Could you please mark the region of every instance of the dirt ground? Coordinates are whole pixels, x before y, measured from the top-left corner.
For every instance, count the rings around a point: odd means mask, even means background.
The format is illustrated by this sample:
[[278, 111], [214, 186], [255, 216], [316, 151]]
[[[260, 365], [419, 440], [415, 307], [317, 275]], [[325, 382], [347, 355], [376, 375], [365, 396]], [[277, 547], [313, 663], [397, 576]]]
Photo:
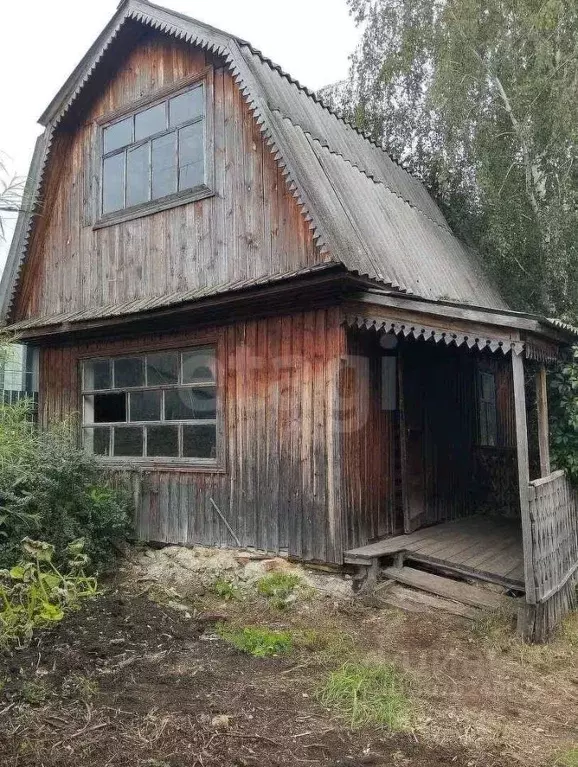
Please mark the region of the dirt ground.
[[[561, 753], [578, 745], [578, 620], [569, 621], [560, 637], [549, 647], [527, 647], [518, 643], [502, 620], [495, 617], [476, 624], [443, 613], [409, 614], [384, 607], [377, 598], [354, 599], [335, 594], [335, 589], [315, 593], [307, 586], [282, 610], [254, 590], [254, 578], [243, 578], [244, 564], [224, 570], [229, 582], [235, 584], [235, 593], [226, 600], [211, 585], [211, 577], [223, 579], [215, 562], [207, 569], [191, 568], [186, 578], [159, 567], [159, 555], [152, 553], [152, 568], [142, 556], [105, 587], [104, 593], [71, 614], [54, 629], [38, 633], [28, 648], [0, 657], [0, 767], [129, 767], [272, 767], [294, 765], [353, 767], [364, 765], [487, 767], [555, 765]], [[339, 713], [323, 708], [316, 693], [329, 673], [352, 656], [396, 663], [408, 676], [413, 719], [407, 731], [393, 734], [379, 728], [351, 729]], [[315, 630], [317, 642], [277, 658], [256, 658], [235, 650], [214, 633], [218, 620], [231, 625], [258, 625], [304, 633]]]

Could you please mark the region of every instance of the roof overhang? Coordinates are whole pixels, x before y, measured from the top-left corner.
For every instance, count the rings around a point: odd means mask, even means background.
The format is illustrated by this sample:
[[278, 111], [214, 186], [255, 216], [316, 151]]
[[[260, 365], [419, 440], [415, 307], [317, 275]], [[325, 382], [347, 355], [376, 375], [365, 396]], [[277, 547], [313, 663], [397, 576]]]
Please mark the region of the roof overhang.
[[560, 348], [578, 343], [578, 329], [561, 321], [507, 310], [494, 310], [486, 308], [448, 302], [435, 302], [412, 295], [398, 295], [376, 288], [369, 288], [351, 296], [345, 307], [346, 323], [351, 327], [363, 328], [381, 333], [392, 333], [406, 337], [419, 338], [433, 342], [501, 352], [524, 353], [527, 358], [541, 361], [553, 361], [558, 359]]

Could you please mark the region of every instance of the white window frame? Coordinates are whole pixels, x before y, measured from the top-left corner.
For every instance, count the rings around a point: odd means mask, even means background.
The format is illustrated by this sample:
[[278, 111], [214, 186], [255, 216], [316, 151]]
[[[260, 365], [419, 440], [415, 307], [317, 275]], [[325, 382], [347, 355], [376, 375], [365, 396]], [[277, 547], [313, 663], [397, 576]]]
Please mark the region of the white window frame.
[[[221, 419], [221, 402], [218, 363], [218, 344], [211, 343], [197, 346], [192, 346], [148, 349], [144, 351], [86, 357], [80, 361], [82, 429], [82, 444], [86, 445], [86, 435], [89, 430], [101, 427], [109, 429], [109, 444], [108, 455], [93, 453], [99, 460], [113, 463], [148, 464], [171, 464], [187, 466], [218, 467], [221, 463], [222, 438], [220, 425]], [[183, 389], [215, 389], [216, 409], [215, 418], [173, 419], [166, 419], [166, 391], [177, 391]], [[185, 426], [212, 426], [215, 430], [215, 457], [183, 457], [183, 434]], [[172, 426], [177, 427], [178, 439], [178, 456], [147, 456], [147, 427]], [[178, 382], [162, 384], [154, 383], [149, 385], [147, 379], [147, 357], [159, 354], [178, 354]], [[187, 383], [183, 383], [183, 355], [193, 352], [210, 352], [214, 360], [215, 372], [213, 380], [199, 380]], [[101, 394], [126, 394], [126, 417], [125, 421], [94, 422], [94, 396]], [[161, 392], [160, 420], [130, 421], [131, 393], [148, 392]], [[115, 387], [114, 374], [114, 361], [125, 359], [142, 359], [144, 367], [144, 385]], [[117, 428], [124, 429], [133, 427], [143, 429], [143, 443], [142, 456], [114, 455], [114, 433]], [[96, 361], [108, 361], [111, 379], [109, 388], [100, 389], [88, 386], [85, 379], [87, 365]]]

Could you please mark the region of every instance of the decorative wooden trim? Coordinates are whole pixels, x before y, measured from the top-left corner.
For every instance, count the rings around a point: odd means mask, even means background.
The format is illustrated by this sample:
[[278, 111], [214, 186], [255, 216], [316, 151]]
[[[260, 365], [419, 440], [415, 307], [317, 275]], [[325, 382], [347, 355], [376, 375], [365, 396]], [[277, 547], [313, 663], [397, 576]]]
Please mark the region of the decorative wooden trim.
[[367, 317], [348, 314], [345, 320], [346, 326], [380, 332], [427, 340], [448, 345], [454, 344], [458, 346], [465, 345], [469, 348], [488, 349], [493, 352], [500, 351], [504, 353], [511, 351], [514, 357], [523, 353], [523, 344], [518, 341], [492, 333], [490, 336], [481, 333], [475, 327], [470, 331], [444, 328], [442, 324], [438, 326], [433, 326], [416, 322], [414, 318], [406, 320], [401, 317], [371, 316]]

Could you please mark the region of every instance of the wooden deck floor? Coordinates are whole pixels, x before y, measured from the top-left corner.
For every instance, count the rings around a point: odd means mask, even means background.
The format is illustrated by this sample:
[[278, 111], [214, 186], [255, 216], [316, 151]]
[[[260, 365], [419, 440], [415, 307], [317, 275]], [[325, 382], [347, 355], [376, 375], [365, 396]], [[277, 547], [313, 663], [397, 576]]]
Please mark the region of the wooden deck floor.
[[449, 571], [523, 590], [524, 586], [524, 573], [521, 525], [515, 521], [478, 515], [421, 529], [411, 534], [389, 538], [346, 552], [344, 561], [355, 564], [369, 564], [372, 560], [405, 551], [407, 561], [421, 562]]

